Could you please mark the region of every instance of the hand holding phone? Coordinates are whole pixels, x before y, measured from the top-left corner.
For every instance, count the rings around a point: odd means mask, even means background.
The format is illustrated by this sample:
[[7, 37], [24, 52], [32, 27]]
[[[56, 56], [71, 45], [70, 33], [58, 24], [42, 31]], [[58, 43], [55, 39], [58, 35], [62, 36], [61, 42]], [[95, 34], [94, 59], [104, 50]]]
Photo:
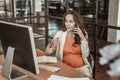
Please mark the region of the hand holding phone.
[[77, 24], [76, 24], [74, 29], [74, 33], [77, 34], [78, 34], [78, 32], [79, 28]]
[[76, 25], [74, 31], [74, 33], [79, 35], [80, 39], [81, 39], [85, 38], [82, 31], [79, 27], [80, 26]]
[[78, 30], [79, 28], [77, 24], [76, 23], [74, 30], [75, 38], [74, 36], [75, 42], [76, 43], [80, 43], [80, 38], [78, 34]]

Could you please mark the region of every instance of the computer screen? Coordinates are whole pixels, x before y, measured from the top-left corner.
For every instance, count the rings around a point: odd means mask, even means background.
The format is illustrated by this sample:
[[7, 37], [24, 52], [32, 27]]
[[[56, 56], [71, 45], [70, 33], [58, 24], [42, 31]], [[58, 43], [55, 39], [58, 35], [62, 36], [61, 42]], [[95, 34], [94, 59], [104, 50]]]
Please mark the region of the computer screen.
[[15, 48], [13, 59], [13, 64], [14, 64], [31, 72], [35, 74], [38, 74], [39, 72], [38, 64], [37, 60], [37, 56], [36, 53], [34, 40], [32, 28], [31, 26], [24, 25], [13, 23], [8, 22], [0, 21], [0, 37], [1, 41], [4, 54], [6, 57], [6, 53], [9, 46], [13, 47], [14, 48]]

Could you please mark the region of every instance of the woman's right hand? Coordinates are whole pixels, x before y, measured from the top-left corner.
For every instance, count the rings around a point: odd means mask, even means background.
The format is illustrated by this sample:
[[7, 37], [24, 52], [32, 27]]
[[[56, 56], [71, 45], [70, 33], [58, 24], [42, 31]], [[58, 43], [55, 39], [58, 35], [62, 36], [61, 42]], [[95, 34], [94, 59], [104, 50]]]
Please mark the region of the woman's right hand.
[[37, 57], [45, 55], [47, 56], [48, 54], [42, 50], [38, 49], [36, 49], [36, 51]]
[[49, 46], [50, 48], [54, 48], [57, 47], [57, 44], [59, 40], [59, 38], [55, 38], [57, 39], [53, 39], [50, 44]]

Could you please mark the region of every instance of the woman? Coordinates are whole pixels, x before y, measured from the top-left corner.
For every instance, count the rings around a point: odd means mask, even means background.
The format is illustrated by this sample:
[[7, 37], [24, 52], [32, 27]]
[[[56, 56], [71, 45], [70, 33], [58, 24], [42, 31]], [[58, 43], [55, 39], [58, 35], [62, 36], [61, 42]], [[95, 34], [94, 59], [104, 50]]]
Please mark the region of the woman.
[[3, 67], [0, 63], [0, 72], [1, 74], [2, 67]]
[[63, 26], [63, 31], [58, 31], [57, 33], [51, 42], [52, 43], [49, 43], [46, 49], [46, 53], [48, 54], [52, 54], [56, 49], [56, 54], [57, 58], [61, 60], [63, 62], [72, 67], [89, 76], [91, 76], [91, 74], [92, 74], [90, 65], [87, 59], [87, 58], [89, 55], [89, 50], [87, 38], [88, 38], [87, 34], [84, 28], [84, 26], [79, 14], [78, 14], [73, 11], [69, 11], [64, 15]]

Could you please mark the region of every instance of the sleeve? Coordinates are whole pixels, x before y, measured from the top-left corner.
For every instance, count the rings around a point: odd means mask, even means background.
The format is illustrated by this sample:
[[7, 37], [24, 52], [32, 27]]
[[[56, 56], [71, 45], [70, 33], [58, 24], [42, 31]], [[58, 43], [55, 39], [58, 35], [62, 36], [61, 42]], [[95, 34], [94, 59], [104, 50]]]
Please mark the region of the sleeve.
[[[57, 48], [50, 48], [49, 45], [50, 47], [50, 43], [49, 43], [46, 48], [45, 52], [48, 54], [52, 54], [56, 49]], [[63, 31], [58, 31], [54, 37], [53, 40], [57, 38], [60, 38], [60, 36], [62, 32]]]
[[90, 51], [89, 50], [88, 42], [86, 38], [82, 40], [81, 39], [81, 43], [82, 55], [84, 58], [89, 56]]

